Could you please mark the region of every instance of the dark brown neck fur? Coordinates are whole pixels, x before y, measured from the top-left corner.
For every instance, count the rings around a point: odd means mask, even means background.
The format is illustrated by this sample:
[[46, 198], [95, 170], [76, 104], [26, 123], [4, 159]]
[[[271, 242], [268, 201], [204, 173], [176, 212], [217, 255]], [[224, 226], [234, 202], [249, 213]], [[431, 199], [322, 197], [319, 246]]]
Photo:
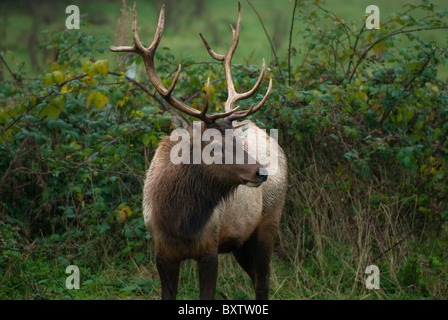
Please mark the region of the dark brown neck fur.
[[[165, 165], [157, 174], [154, 178], [152, 194], [152, 205], [153, 213], [157, 220], [158, 225], [167, 233], [173, 235], [178, 238], [187, 240], [192, 238], [200, 232], [209, 220], [216, 206], [231, 193], [233, 186], [218, 181], [209, 166], [201, 164], [182, 164], [174, 165], [170, 161], [166, 161]], [[169, 159], [169, 153], [173, 144], [168, 140], [164, 140], [160, 146], [166, 158], [164, 159]]]

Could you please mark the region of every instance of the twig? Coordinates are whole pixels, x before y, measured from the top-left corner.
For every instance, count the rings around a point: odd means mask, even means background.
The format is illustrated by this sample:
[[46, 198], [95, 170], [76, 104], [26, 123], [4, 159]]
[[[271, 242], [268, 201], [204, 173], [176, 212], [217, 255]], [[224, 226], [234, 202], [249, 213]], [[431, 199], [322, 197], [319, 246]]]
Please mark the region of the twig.
[[365, 30], [365, 24], [363, 24], [362, 29], [361, 27], [360, 31], [356, 37], [355, 43], [353, 47], [353, 50], [350, 56], [350, 59], [349, 64], [347, 68], [347, 72], [346, 77], [350, 76], [349, 75], [350, 69], [353, 63], [353, 58], [356, 51], [357, 46], [360, 38], [362, 34]]
[[294, 24], [296, 8], [298, 3], [298, 0], [295, 0], [291, 23], [289, 38], [288, 58], [288, 85], [291, 86], [291, 59], [292, 41], [292, 37]]
[[351, 46], [350, 29], [346, 24], [343, 19], [342, 19], [336, 14], [326, 9], [321, 6], [316, 2], [313, 4], [318, 7], [321, 10], [331, 15], [343, 25], [345, 33], [347, 37], [349, 45], [349, 47]]
[[[125, 76], [126, 80], [136, 85], [143, 91], [148, 95], [154, 99], [165, 111], [170, 111], [168, 107], [164, 104], [162, 100], [140, 83], [135, 80]], [[108, 74], [116, 76], [122, 76], [122, 74], [114, 72], [108, 72]]]
[[389, 248], [386, 250], [382, 252], [374, 258], [372, 263], [374, 263], [380, 258], [385, 255], [399, 245], [404, 241], [415, 231], [417, 227], [415, 227], [411, 229], [404, 237]]
[[57, 86], [61, 88], [68, 83], [73, 81], [76, 80], [81, 79], [89, 75], [87, 73], [83, 73], [83, 74], [76, 76], [67, 80], [59, 85]]
[[[36, 97], [36, 102], [27, 108], [27, 110], [18, 117], [13, 120], [13, 122], [6, 126], [2, 128], [2, 132], [4, 133], [5, 132], [21, 119], [25, 114], [27, 114], [38, 105], [46, 99], [53, 96], [58, 95], [64, 95], [63, 93], [57, 92], [59, 93], [54, 92], [40, 97]], [[57, 87], [61, 88], [68, 83], [75, 80], [86, 77], [88, 75], [86, 74], [81, 74], [81, 75], [71, 78], [59, 85]]]
[[272, 41], [269, 35], [261, 18], [258, 12], [249, 0], [247, 0], [247, 1], [254, 11], [257, 16], [268, 39], [271, 49], [272, 53], [273, 53], [276, 64], [278, 67], [280, 77], [282, 82], [284, 82], [284, 78], [282, 73], [280, 65], [274, 46]]
[[136, 54], [132, 52], [130, 53], [129, 53], [123, 58], [121, 63], [120, 66], [120, 71], [121, 71], [123, 67], [126, 60], [131, 57], [135, 55]]
[[12, 71], [9, 67], [3, 56], [3, 54], [0, 54], [1, 59], [5, 65], [9, 72], [12, 76], [17, 85], [21, 85], [22, 84], [21, 80], [17, 78], [17, 77]]

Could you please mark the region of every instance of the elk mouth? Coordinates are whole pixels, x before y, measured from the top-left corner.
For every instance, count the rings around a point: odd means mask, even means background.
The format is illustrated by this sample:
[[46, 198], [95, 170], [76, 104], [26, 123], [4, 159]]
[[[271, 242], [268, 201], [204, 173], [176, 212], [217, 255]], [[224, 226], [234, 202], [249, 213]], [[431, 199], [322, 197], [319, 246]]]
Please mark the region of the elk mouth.
[[264, 182], [267, 180], [268, 176], [267, 174], [262, 174], [261, 175], [260, 170], [258, 170], [255, 175], [255, 179], [253, 180], [248, 180], [242, 179], [242, 184], [249, 187], [258, 187]]
[[264, 182], [253, 182], [245, 180], [242, 180], [242, 185], [244, 185], [250, 187], [258, 187]]

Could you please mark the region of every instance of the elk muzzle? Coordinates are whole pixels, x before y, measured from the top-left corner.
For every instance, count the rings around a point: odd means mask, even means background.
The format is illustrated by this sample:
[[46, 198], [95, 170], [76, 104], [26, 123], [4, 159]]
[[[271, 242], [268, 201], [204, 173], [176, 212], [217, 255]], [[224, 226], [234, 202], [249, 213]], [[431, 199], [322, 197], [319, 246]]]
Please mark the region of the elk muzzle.
[[268, 176], [266, 169], [262, 167], [260, 167], [255, 173], [253, 176], [247, 177], [242, 177], [242, 184], [249, 187], [258, 187], [264, 182], [267, 180]]

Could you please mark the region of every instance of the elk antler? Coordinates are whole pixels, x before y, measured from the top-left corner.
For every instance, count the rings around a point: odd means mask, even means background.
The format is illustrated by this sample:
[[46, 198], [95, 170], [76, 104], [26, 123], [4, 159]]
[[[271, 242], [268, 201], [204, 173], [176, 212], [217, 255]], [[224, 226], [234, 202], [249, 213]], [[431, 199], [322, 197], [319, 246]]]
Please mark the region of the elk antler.
[[272, 88], [272, 79], [270, 79], [268, 90], [263, 98], [256, 106], [252, 105], [247, 111], [241, 111], [235, 112], [240, 107], [232, 108], [237, 101], [249, 98], [254, 94], [259, 87], [263, 78], [265, 70], [265, 61], [263, 58], [262, 71], [256, 83], [252, 89], [244, 93], [237, 93], [234, 87], [231, 69], [231, 61], [238, 44], [241, 27], [241, 5], [238, 0], [238, 15], [236, 29], [236, 31], [231, 24], [230, 26], [233, 36], [233, 40], [228, 52], [225, 55], [219, 54], [212, 50], [210, 46], [201, 33], [199, 33], [211, 57], [219, 61], [224, 61], [225, 75], [227, 84], [228, 96], [225, 106], [225, 112], [233, 112], [232, 114], [226, 117], [225, 121], [231, 121], [244, 118], [258, 111], [264, 104], [266, 102]]
[[205, 114], [208, 108], [209, 94], [209, 81], [207, 82], [206, 95], [206, 101], [202, 111], [193, 108], [178, 100], [171, 95], [178, 80], [180, 74], [181, 68], [180, 64], [171, 84], [169, 88], [165, 88], [157, 74], [154, 63], [154, 58], [156, 50], [160, 42], [162, 36], [164, 25], [164, 5], [162, 6], [159, 17], [157, 29], [153, 40], [150, 46], [146, 49], [142, 44], [138, 36], [137, 23], [137, 16], [136, 5], [134, 2], [133, 11], [133, 17], [132, 26], [134, 45], [132, 46], [112, 46], [108, 49], [113, 52], [133, 52], [142, 56], [149, 78], [156, 90], [170, 105], [178, 110], [201, 120], [208, 124], [214, 123], [217, 119], [227, 117], [233, 114], [238, 109], [236, 108], [229, 111], [227, 110], [223, 113], [209, 115]]

